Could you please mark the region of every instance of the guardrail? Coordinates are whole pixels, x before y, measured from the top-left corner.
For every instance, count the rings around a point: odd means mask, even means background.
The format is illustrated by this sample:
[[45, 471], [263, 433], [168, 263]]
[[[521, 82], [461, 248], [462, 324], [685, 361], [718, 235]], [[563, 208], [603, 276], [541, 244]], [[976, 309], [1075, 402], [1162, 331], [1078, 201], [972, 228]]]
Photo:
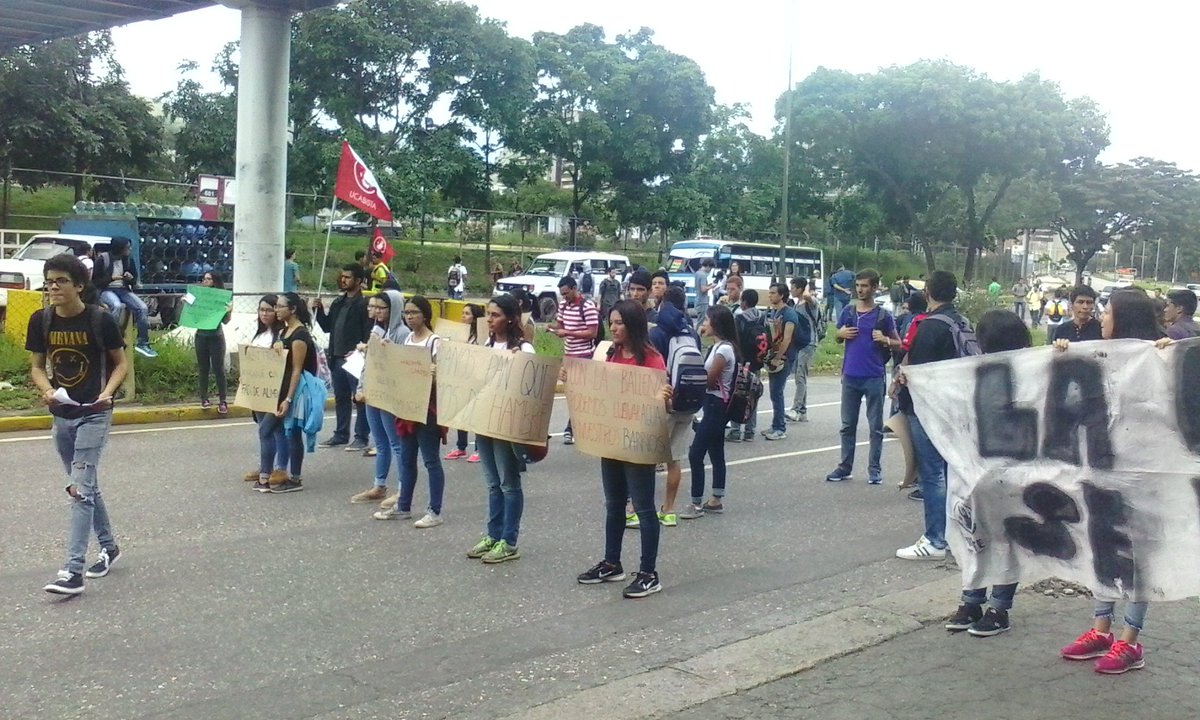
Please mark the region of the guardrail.
[[0, 229], [0, 259], [9, 258], [31, 237], [37, 234], [48, 232], [44, 230], [8, 229]]

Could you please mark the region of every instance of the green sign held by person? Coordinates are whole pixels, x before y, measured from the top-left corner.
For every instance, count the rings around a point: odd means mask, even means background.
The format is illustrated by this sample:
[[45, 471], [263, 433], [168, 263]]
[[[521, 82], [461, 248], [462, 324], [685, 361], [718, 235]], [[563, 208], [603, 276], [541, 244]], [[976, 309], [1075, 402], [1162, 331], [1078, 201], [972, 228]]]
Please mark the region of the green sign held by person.
[[232, 301], [233, 293], [229, 290], [198, 285], [189, 285], [182, 300], [183, 306], [179, 322], [181, 326], [204, 330], [213, 330], [218, 328], [229, 310], [228, 306]]

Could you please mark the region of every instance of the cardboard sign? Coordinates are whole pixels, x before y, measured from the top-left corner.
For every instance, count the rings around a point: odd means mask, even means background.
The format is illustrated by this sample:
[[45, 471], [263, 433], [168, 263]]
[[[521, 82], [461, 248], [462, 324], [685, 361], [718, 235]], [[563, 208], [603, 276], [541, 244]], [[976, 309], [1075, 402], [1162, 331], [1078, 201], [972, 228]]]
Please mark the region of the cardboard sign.
[[489, 437], [527, 444], [546, 445], [555, 389], [562, 359], [459, 343], [446, 343], [439, 346], [436, 384], [440, 425], [473, 432]]
[[598, 361], [602, 362], [606, 360], [608, 351], [612, 346], [612, 341], [605, 340], [598, 343], [593, 353], [592, 359]]
[[233, 405], [264, 413], [276, 413], [279, 405], [279, 395], [286, 366], [287, 351], [274, 348], [262, 348], [243, 345], [238, 349], [239, 369], [239, 382]]
[[409, 346], [383, 342], [376, 336], [372, 335], [368, 343], [363, 383], [366, 400], [368, 404], [386, 411], [401, 419], [421, 423], [427, 420], [434, 373], [430, 348], [419, 346]]
[[1191, 339], [1158, 351], [1149, 341], [1121, 340], [1072, 343], [1065, 353], [1046, 347], [907, 367], [906, 372], [918, 419], [950, 468], [947, 491], [947, 539], [963, 574], [963, 586], [972, 588], [1055, 576], [1085, 584], [1102, 599], [1178, 600], [1200, 593], [1200, 453], [1200, 339]]
[[[469, 342], [471, 328], [469, 325], [456, 321], [444, 319], [439, 319], [436, 324], [435, 328], [436, 332], [442, 339], [454, 342], [465, 343]], [[486, 337], [485, 333], [482, 337]]]
[[564, 358], [566, 376], [565, 389], [572, 425], [573, 436], [580, 451], [593, 456], [651, 465], [671, 460], [670, 436], [671, 428], [664, 402], [659, 393], [666, 381], [664, 371], [628, 365], [575, 358]]
[[227, 305], [232, 302], [233, 293], [229, 290], [190, 284], [183, 298], [183, 308], [178, 322], [181, 326], [204, 330], [212, 330], [219, 327], [228, 311]]

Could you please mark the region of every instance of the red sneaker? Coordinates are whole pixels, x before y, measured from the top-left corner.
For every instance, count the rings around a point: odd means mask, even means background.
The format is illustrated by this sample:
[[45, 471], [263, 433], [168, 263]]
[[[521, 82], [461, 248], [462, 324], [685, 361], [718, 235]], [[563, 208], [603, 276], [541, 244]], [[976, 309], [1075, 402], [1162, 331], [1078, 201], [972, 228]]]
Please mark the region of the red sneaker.
[[1073, 643], [1061, 649], [1061, 656], [1066, 659], [1075, 660], [1084, 660], [1096, 658], [1106, 655], [1113, 645], [1114, 638], [1111, 633], [1100, 634], [1093, 628], [1079, 636]]
[[448, 460], [454, 460], [463, 458], [467, 456], [467, 453], [463, 450], [458, 449], [456, 448], [446, 454], [445, 459]]
[[476, 453], [472, 453], [467, 459], [467, 463], [480, 463], [480, 456]]
[[1145, 666], [1142, 646], [1140, 643], [1130, 644], [1124, 641], [1115, 641], [1107, 654], [1097, 660], [1094, 665], [1095, 672], [1106, 674], [1121, 674], [1130, 670], [1141, 669]]

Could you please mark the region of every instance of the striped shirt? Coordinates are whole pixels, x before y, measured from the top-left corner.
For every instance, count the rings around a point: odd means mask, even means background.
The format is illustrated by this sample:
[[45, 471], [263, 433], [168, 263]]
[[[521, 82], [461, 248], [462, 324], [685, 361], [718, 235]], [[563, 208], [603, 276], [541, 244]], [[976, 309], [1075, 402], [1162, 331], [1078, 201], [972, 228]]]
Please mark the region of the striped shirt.
[[594, 346], [594, 338], [599, 326], [599, 314], [595, 306], [592, 302], [580, 298], [576, 303], [569, 303], [565, 300], [559, 303], [557, 318], [558, 327], [571, 333], [588, 329], [591, 333], [591, 338], [575, 337], [564, 337], [564, 355], [572, 357], [592, 358]]

